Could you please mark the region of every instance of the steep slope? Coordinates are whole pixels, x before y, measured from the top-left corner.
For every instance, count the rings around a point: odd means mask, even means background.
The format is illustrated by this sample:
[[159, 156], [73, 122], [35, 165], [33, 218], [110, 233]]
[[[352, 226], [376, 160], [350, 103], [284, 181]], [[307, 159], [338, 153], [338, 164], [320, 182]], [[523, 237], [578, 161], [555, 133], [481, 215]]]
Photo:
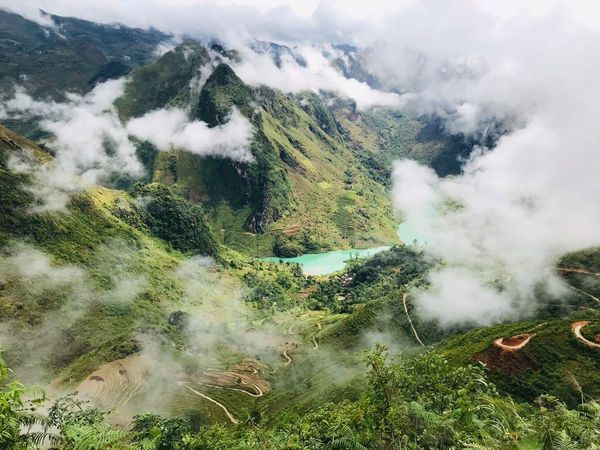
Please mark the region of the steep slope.
[[[330, 110], [319, 96], [308, 93], [292, 97], [262, 86], [258, 89], [247, 86], [224, 61], [228, 59], [214, 51], [204, 50], [213, 63], [195, 64], [195, 73], [185, 70], [174, 75], [166, 69], [172, 60], [185, 61], [184, 55], [204, 54], [201, 47], [185, 43], [153, 64], [133, 71], [125, 95], [116, 102], [123, 117], [131, 115], [131, 105], [138, 105], [135, 114], [140, 114], [144, 109], [172, 105], [188, 108], [191, 118], [199, 119], [214, 127], [223, 123], [234, 106], [253, 123], [255, 131], [251, 149], [255, 162], [242, 163], [216, 158], [204, 158], [181, 151], [159, 153], [148, 163], [154, 170], [154, 181], [177, 184], [187, 198], [206, 207], [215, 230], [223, 230], [221, 237], [223, 243], [246, 253], [266, 256], [273, 251], [282, 256], [352, 245], [373, 245], [395, 242], [395, 227], [387, 188], [372, 177], [352, 148], [345, 142], [341, 127]], [[196, 99], [182, 100], [192, 92], [193, 80], [204, 78], [211, 65], [216, 66], [204, 84]], [[156, 73], [162, 79], [160, 91], [145, 82], [146, 73]], [[180, 89], [161, 89], [177, 78]], [[161, 101], [153, 103], [140, 99], [158, 97], [160, 92]]]
[[248, 115], [251, 114], [251, 103], [254, 99], [252, 90], [247, 86], [243, 82], [227, 64], [221, 63], [213, 71], [202, 88], [194, 115], [198, 119], [202, 120], [212, 127], [225, 123], [232, 107], [235, 106], [240, 109]]
[[[5, 57], [12, 61], [3, 79], [11, 85], [17, 80], [37, 97], [51, 95], [58, 99], [66, 90], [85, 92], [98, 82], [127, 73], [132, 68], [124, 94], [116, 103], [121, 120], [126, 120], [160, 108], [180, 107], [188, 111], [190, 119], [199, 119], [214, 127], [223, 123], [234, 106], [252, 121], [255, 131], [252, 147], [255, 162], [238, 163], [216, 158], [202, 158], [177, 149], [162, 153], [148, 143], [139, 143], [138, 155], [152, 176], [146, 180], [172, 184], [190, 200], [205, 206], [213, 226], [221, 242], [247, 254], [288, 256], [337, 248], [372, 246], [396, 243], [395, 222], [389, 198], [389, 174], [393, 158], [412, 157], [431, 164], [441, 173], [456, 173], [460, 168], [455, 156], [465, 153], [463, 147], [442, 134], [426, 133], [427, 121], [384, 110], [358, 113], [352, 103], [323, 93], [315, 94], [286, 95], [265, 87], [256, 88], [245, 85], [228, 64], [235, 64], [239, 55], [216, 45], [208, 48], [194, 41], [187, 41], [150, 64], [151, 47], [167, 36], [156, 32], [98, 25], [78, 20], [55, 17], [56, 30], [47, 29], [12, 14], [2, 13], [7, 26], [7, 38], [21, 43], [22, 54], [7, 47]], [[70, 48], [56, 50], [67, 62], [48, 53], [56, 62], [48, 64], [32, 49], [42, 49], [49, 42]], [[7, 123], [34, 137], [42, 136], [34, 121], [20, 119]], [[289, 48], [258, 42], [259, 49], [277, 60], [284, 54], [294, 54]], [[76, 47], [83, 44], [93, 47], [93, 51]], [[81, 55], [95, 60], [75, 61]], [[27, 74], [28, 79], [18, 80], [19, 73]], [[67, 39], [55, 37], [58, 29]], [[73, 64], [77, 65], [76, 70], [67, 69]], [[39, 74], [35, 71], [47, 67]]]
[[558, 275], [562, 276], [571, 291], [558, 302], [541, 311], [539, 319], [479, 329], [454, 338], [441, 345], [440, 350], [454, 362], [481, 361], [487, 365], [491, 379], [507, 392], [518, 399], [531, 400], [544, 393], [551, 393], [574, 407], [584, 401], [597, 401], [600, 397], [600, 386], [597, 375], [600, 368], [600, 312], [599, 308], [600, 284], [600, 252], [596, 247], [567, 254], [559, 261], [555, 269]]
[[494, 145], [491, 138], [484, 142], [480, 142], [471, 137], [453, 135], [446, 130], [439, 118], [426, 116], [416, 117], [402, 111], [385, 108], [379, 108], [357, 113], [352, 104], [337, 103], [334, 110], [336, 118], [342, 125], [347, 134], [346, 139], [357, 144], [354, 150], [373, 178], [384, 183], [389, 183], [392, 162], [397, 159], [406, 158], [415, 160], [434, 169], [439, 176], [460, 174], [462, 165], [476, 145]]
[[462, 365], [480, 362], [486, 364], [490, 379], [504, 392], [521, 401], [531, 402], [544, 393], [554, 395], [575, 408], [580, 402], [600, 399], [600, 385], [597, 374], [600, 369], [600, 301], [600, 268], [597, 249], [588, 249], [567, 255], [558, 262], [555, 270], [571, 288], [556, 300], [544, 295], [530, 301], [540, 303], [534, 315], [529, 321], [518, 320], [485, 328], [475, 328], [467, 324], [447, 328], [419, 316], [412, 301], [410, 290], [427, 288], [426, 273], [436, 265], [414, 248], [401, 246], [352, 264], [343, 273], [321, 280], [310, 288], [307, 301], [311, 308], [337, 313], [335, 320], [325, 320], [317, 338], [321, 344], [336, 346], [341, 352], [369, 347], [376, 340], [384, 342], [393, 349], [400, 348], [404, 354], [420, 350], [424, 346], [434, 349], [454, 364]]
[[[2, 127], [0, 131], [0, 181], [1, 189], [0, 242], [2, 249], [2, 276], [0, 294], [0, 319], [4, 322], [3, 346], [9, 346], [7, 357], [32, 377], [45, 376], [46, 371], [77, 379], [100, 364], [125, 356], [139, 348], [138, 335], [155, 332], [166, 338], [175, 339], [178, 333], [177, 328], [168, 325], [168, 315], [182, 294], [172, 274], [182, 260], [181, 253], [170, 251], [164, 243], [152, 237], [143, 223], [134, 228], [113, 214], [136, 203], [126, 193], [100, 188], [74, 194], [65, 211], [36, 212], [31, 175], [14, 171], [15, 160], [30, 165], [50, 163], [51, 157], [33, 143], [21, 138]], [[210, 247], [217, 252], [216, 242]], [[176, 221], [180, 218], [175, 215], [170, 220]]]
[[116, 103], [121, 119], [127, 119], [140, 116], [147, 112], [167, 106], [186, 106], [190, 104], [194, 90], [193, 80], [208, 76], [210, 67], [202, 67], [211, 61], [208, 51], [205, 47], [193, 42], [187, 42], [168, 52], [154, 63], [143, 66], [131, 73], [131, 80], [127, 85], [124, 95]]
[[[576, 336], [572, 324], [588, 320], [590, 324], [581, 329], [588, 340], [596, 342], [600, 321], [600, 312], [587, 310], [573, 314], [564, 319], [555, 319], [513, 323], [475, 330], [454, 338], [441, 346], [440, 351], [452, 361], [461, 364], [480, 361], [486, 365], [491, 378], [503, 390], [519, 400], [534, 401], [540, 394], [551, 393], [572, 406], [580, 404], [583, 400], [597, 400], [600, 396], [600, 386], [597, 375], [600, 368], [599, 348], [592, 348]], [[502, 347], [496, 342], [502, 337], [506, 343], [508, 338], [525, 334], [532, 337], [522, 348], [517, 348], [513, 351]]]
[[[23, 88], [36, 99], [64, 100], [67, 92], [86, 93], [99, 83], [126, 75], [135, 67], [142, 65], [154, 58], [154, 52], [160, 42], [166, 40], [169, 36], [155, 30], [141, 30], [119, 25], [101, 25], [86, 21], [65, 17], [47, 16], [55, 25], [51, 27], [44, 27], [19, 15], [0, 10], [0, 97], [11, 96], [16, 86]], [[30, 138], [37, 139], [45, 135], [38, 125], [39, 118], [24, 117], [4, 121], [5, 125]]]
[[108, 78], [114, 78], [124, 75], [134, 67], [146, 63], [151, 59], [156, 46], [168, 36], [155, 30], [146, 31], [122, 26], [101, 25], [77, 19], [49, 15], [48, 19], [55, 23], [54, 27], [44, 27], [15, 14], [0, 10], [0, 58], [3, 62], [0, 68], [0, 91], [9, 92], [15, 83], [22, 85], [36, 98], [51, 97], [61, 99], [66, 91], [88, 92], [96, 83]]
[[[125, 417], [150, 409], [168, 413], [188, 413], [198, 415], [207, 421], [229, 422], [223, 408], [236, 420], [246, 417], [270, 391], [270, 381], [282, 376], [271, 368], [283, 365], [281, 354], [289, 340], [286, 336], [287, 307], [295, 306], [296, 294], [306, 281], [295, 268], [254, 263], [218, 245], [199, 207], [184, 200], [172, 187], [154, 184], [134, 187], [130, 193], [98, 187], [72, 194], [65, 210], [38, 211], [37, 195], [43, 181], [36, 177], [53, 158], [33, 143], [0, 126], [0, 329], [0, 343], [5, 357], [22, 381], [47, 385], [54, 396], [80, 388], [82, 396], [109, 407]], [[205, 255], [212, 255], [223, 265], [214, 265]], [[314, 346], [298, 341], [298, 350]], [[244, 289], [239, 278], [244, 278], [249, 288]]]

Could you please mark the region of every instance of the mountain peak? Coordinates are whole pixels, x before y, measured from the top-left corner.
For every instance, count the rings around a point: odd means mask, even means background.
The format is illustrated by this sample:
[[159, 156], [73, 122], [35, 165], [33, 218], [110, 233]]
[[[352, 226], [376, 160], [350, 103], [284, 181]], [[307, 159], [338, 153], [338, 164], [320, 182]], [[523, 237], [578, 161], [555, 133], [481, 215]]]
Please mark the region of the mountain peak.
[[236, 106], [241, 109], [248, 106], [254, 97], [252, 89], [245, 84], [228, 64], [220, 63], [215, 69], [206, 82], [201, 91], [199, 100], [195, 116], [207, 123], [212, 127], [224, 123], [226, 118], [229, 113], [232, 106]]

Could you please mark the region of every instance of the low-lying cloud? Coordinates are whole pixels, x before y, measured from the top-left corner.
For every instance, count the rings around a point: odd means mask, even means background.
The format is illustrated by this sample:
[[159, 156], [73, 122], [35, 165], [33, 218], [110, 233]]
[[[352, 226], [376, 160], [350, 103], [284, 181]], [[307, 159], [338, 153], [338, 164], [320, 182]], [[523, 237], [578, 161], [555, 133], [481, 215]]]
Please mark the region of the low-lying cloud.
[[112, 173], [123, 173], [139, 176], [142, 172], [142, 167], [135, 154], [135, 146], [129, 141], [127, 133], [118, 120], [113, 103], [122, 94], [125, 80], [111, 80], [99, 85], [87, 95], [67, 94], [68, 102], [43, 101], [35, 100], [22, 89], [18, 89], [14, 98], [4, 101], [0, 107], [0, 117], [21, 118], [40, 118], [39, 126], [51, 134], [49, 145], [56, 150], [55, 167], [59, 178], [70, 184], [74, 182], [73, 177], [78, 177], [77, 182], [87, 187]]
[[289, 53], [282, 54], [278, 66], [270, 54], [257, 52], [247, 47], [241, 46], [242, 61], [234, 65], [234, 70], [246, 83], [256, 86], [265, 85], [289, 93], [299, 93], [305, 91], [317, 92], [322, 91], [334, 93], [339, 96], [354, 99], [359, 110], [375, 106], [391, 106], [398, 107], [404, 104], [400, 95], [390, 92], [384, 92], [373, 88], [366, 83], [352, 78], [347, 78], [331, 64], [331, 59], [325, 58], [324, 53], [342, 56], [342, 52], [336, 50], [330, 46], [320, 49], [306, 45], [294, 47], [293, 52], [296, 57]]
[[[462, 175], [444, 179], [437, 176], [431, 169], [419, 166], [414, 161], [401, 161], [396, 164], [393, 175], [395, 204], [405, 219], [425, 236], [429, 250], [448, 263], [441, 273], [432, 276], [433, 290], [418, 297], [417, 302], [423, 315], [448, 324], [471, 322], [485, 324], [522, 315], [524, 311], [513, 304], [530, 303], [529, 313], [533, 310], [534, 288], [549, 277], [548, 270], [566, 252], [600, 244], [600, 208], [596, 199], [600, 184], [596, 166], [599, 132], [589, 119], [593, 102], [598, 102], [596, 94], [568, 91], [580, 100], [577, 110], [565, 103], [562, 108], [552, 109], [528, 118], [525, 126], [501, 138], [494, 149], [486, 152], [476, 152], [466, 164]], [[488, 285], [493, 278], [506, 279], [502, 293]], [[568, 92], [556, 93], [556, 101]], [[587, 89], [598, 82], [590, 80]]]
[[[221, 38], [235, 48], [249, 37], [292, 42], [293, 49], [308, 63], [304, 66], [285, 54], [279, 68], [268, 55], [242, 50], [242, 60], [233, 66], [247, 84], [265, 84], [290, 92], [326, 90], [355, 99], [364, 108], [377, 104], [407, 108], [414, 113], [438, 116], [447, 133], [482, 137], [497, 123], [507, 130], [493, 148], [476, 148], [459, 177], [441, 179], [432, 171], [408, 161], [398, 162], [394, 170], [394, 199], [398, 212], [428, 239], [430, 251], [446, 261], [447, 266], [432, 278], [432, 291], [416, 300], [425, 316], [449, 324], [472, 321], [488, 323], [527, 313], [532, 309], [516, 307], [532, 301], [534, 288], [541, 282], [549, 282], [547, 269], [566, 251], [599, 244], [600, 210], [596, 196], [600, 189], [597, 160], [600, 128], [596, 125], [600, 100], [600, 26], [597, 1], [563, 2], [556, 0], [523, 2], [517, 1], [488, 2], [420, 0], [399, 3], [323, 1], [302, 17], [279, 1], [281, 7], [213, 5], [200, 0], [165, 6], [159, 2], [100, 4], [92, 8], [68, 0], [53, 2], [57, 11], [104, 22], [118, 21], [139, 26], [153, 25], [166, 31]], [[356, 44], [365, 66], [387, 93], [379, 92], [360, 82], [343, 78], [317, 48], [331, 42]], [[152, 139], [170, 147], [176, 140], [146, 131]], [[188, 129], [178, 123], [181, 117], [172, 112], [166, 115], [174, 129]], [[504, 289], [498, 292], [489, 280], [503, 279]], [[144, 12], [143, 16], [127, 14], [134, 5]], [[214, 20], [197, 20], [206, 10]], [[233, 24], [240, 24], [241, 33], [230, 33]], [[378, 15], [365, 14], [378, 4]], [[49, 6], [41, 0], [35, 4]]]
[[204, 156], [217, 156], [239, 161], [249, 162], [253, 159], [250, 150], [250, 141], [253, 132], [251, 123], [237, 110], [233, 108], [228, 121], [224, 124], [210, 129], [206, 123], [199, 121], [190, 122], [185, 111], [178, 109], [163, 109], [150, 112], [141, 117], [130, 120], [126, 125], [127, 132], [138, 139], [150, 142], [160, 149], [182, 148], [192, 153]]
[[123, 94], [126, 78], [102, 83], [86, 95], [68, 93], [66, 102], [34, 100], [24, 89], [17, 89], [14, 97], [0, 103], [0, 118], [37, 118], [42, 129], [49, 133], [46, 143], [56, 152], [53, 162], [40, 169], [16, 165], [13, 169], [29, 171], [34, 177], [36, 194], [42, 202], [37, 210], [54, 210], [63, 208], [71, 192], [104, 182], [116, 175], [125, 175], [139, 179], [144, 173], [144, 169], [137, 157], [133, 138], [150, 142], [161, 150], [181, 149], [204, 156], [216, 156], [246, 162], [253, 161], [249, 146], [253, 131], [250, 122], [237, 111], [233, 110], [227, 123], [211, 129], [203, 122], [189, 120], [185, 111], [176, 108], [157, 110], [123, 124], [119, 119], [113, 102]]
[[421, 233], [428, 244], [427, 249], [445, 261], [447, 265], [431, 277], [431, 290], [417, 295], [415, 301], [422, 316], [449, 325], [464, 323], [489, 324], [530, 314], [536, 309], [534, 290], [542, 285], [559, 298], [565, 292], [548, 271], [563, 253], [600, 244], [600, 207], [595, 197], [600, 190], [600, 179], [597, 174], [599, 130], [594, 122], [600, 100], [600, 64], [595, 56], [600, 50], [599, 29], [583, 23], [575, 7], [556, 5], [509, 20], [493, 8], [483, 8], [468, 2], [439, 3], [424, 1], [393, 18], [396, 24], [380, 47], [367, 54], [368, 66], [388, 88], [403, 92], [407, 107], [421, 113], [438, 115], [447, 133], [481, 137], [495, 124], [502, 123], [506, 131], [493, 148], [475, 147], [460, 176], [440, 178], [431, 169], [406, 160], [397, 162], [393, 173], [395, 206], [405, 220]]

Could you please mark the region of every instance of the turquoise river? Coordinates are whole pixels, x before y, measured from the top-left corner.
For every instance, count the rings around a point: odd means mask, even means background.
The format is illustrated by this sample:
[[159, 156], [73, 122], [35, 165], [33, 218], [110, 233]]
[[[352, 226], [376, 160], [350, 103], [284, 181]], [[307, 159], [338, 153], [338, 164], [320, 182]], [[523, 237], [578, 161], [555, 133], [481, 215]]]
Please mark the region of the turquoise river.
[[[365, 258], [390, 248], [387, 246], [382, 246], [365, 249], [359, 249], [337, 250], [316, 254], [306, 254], [290, 258], [281, 258], [277, 257], [261, 258], [263, 261], [284, 263], [289, 262], [300, 264], [305, 275], [326, 275], [343, 269], [348, 261], [354, 258]], [[398, 228], [398, 235], [400, 240], [408, 245], [412, 244], [425, 245], [426, 243], [408, 223], [403, 223]]]

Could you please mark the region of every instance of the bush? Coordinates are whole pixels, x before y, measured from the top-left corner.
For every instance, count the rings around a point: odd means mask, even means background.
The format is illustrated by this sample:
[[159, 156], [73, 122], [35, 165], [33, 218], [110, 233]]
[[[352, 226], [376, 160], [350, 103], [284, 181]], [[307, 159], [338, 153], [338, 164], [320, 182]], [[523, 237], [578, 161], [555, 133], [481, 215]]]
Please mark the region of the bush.
[[[170, 244], [175, 249], [185, 253], [218, 256], [219, 245], [201, 208], [189, 202], [176, 193], [173, 188], [165, 185], [155, 184], [143, 186], [137, 183], [131, 191], [132, 196], [141, 199], [137, 215], [154, 235]], [[129, 222], [132, 226], [136, 225], [137, 220], [133, 220], [134, 214], [124, 212], [119, 215]]]

